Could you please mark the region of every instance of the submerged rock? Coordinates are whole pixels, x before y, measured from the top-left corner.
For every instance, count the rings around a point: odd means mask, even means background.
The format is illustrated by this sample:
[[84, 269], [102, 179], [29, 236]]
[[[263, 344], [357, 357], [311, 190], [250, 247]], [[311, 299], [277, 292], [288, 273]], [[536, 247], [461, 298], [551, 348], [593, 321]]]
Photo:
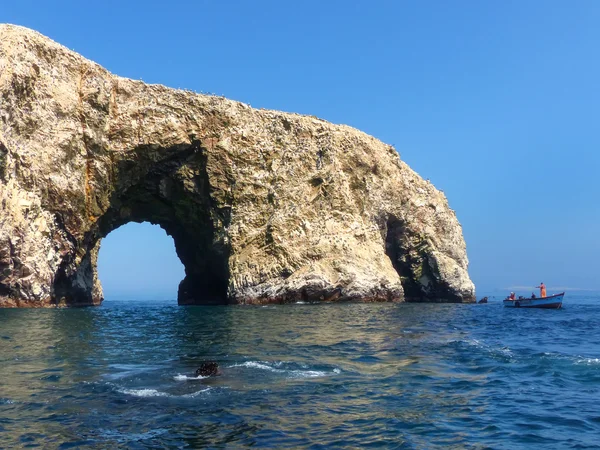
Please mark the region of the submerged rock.
[[314, 117], [252, 108], [243, 103], [118, 77], [36, 32], [20, 27], [0, 24], [0, 306], [94, 305], [103, 300], [96, 264], [101, 239], [122, 224], [146, 221], [160, 225], [173, 239], [187, 275], [179, 287], [179, 304], [261, 303], [307, 301], [475, 301], [474, 287], [467, 273], [468, 262], [461, 227], [445, 196], [404, 164], [395, 149], [351, 127], [332, 124]]

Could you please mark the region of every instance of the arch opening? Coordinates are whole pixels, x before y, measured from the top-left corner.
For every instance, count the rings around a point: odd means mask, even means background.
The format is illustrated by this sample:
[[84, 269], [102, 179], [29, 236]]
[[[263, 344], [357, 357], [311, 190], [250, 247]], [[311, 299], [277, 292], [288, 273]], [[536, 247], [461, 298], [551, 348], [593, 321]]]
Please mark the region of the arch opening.
[[96, 192], [92, 202], [101, 213], [92, 228], [77, 245], [75, 262], [66, 260], [63, 269], [59, 271], [54, 284], [55, 298], [68, 297], [71, 305], [99, 304], [104, 299], [97, 271], [98, 254], [101, 240], [118, 228], [131, 222], [157, 224], [173, 239], [177, 256], [184, 266], [185, 276], [179, 285], [177, 297], [179, 305], [214, 304], [226, 304], [229, 279], [229, 268], [228, 264], [230, 249], [226, 231], [230, 218], [230, 208], [219, 208], [211, 196], [213, 192], [206, 170], [207, 155], [197, 141], [189, 145], [182, 145], [167, 149], [143, 146], [119, 155], [116, 172], [111, 178], [110, 194], [104, 197]]
[[462, 302], [462, 298], [452, 291], [446, 282], [435, 275], [438, 271], [436, 260], [431, 257], [432, 252], [428, 241], [421, 235], [409, 229], [401, 219], [391, 216], [386, 222], [385, 250], [400, 278], [406, 302]]
[[165, 231], [158, 226], [145, 222], [140, 224], [131, 222], [111, 232], [106, 238], [102, 239], [98, 256], [98, 277], [102, 286], [104, 301], [115, 300], [176, 300], [178, 286], [185, 275], [184, 268], [176, 253], [173, 239], [167, 235]]
[[427, 295], [426, 289], [429, 282], [427, 262], [422, 256], [419, 251], [416, 237], [407, 232], [404, 222], [395, 217], [390, 217], [387, 222], [387, 231], [385, 241], [386, 249], [386, 253], [390, 259], [394, 268], [398, 274], [404, 291], [405, 301], [413, 302], [424, 301]]

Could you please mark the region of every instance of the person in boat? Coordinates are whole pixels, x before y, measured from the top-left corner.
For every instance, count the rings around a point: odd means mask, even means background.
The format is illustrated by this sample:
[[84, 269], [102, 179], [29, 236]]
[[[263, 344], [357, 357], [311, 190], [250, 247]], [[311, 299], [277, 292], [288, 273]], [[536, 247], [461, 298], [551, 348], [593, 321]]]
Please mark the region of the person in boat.
[[533, 294], [532, 292], [531, 299], [536, 299], [537, 298], [534, 292]]
[[516, 297], [514, 292], [511, 292], [508, 298], [508, 300], [514, 300], [512, 301], [516, 300]]
[[207, 361], [202, 363], [195, 373], [196, 377], [200, 376], [204, 377], [221, 375], [221, 371], [220, 371], [218, 363], [211, 361]]
[[542, 298], [546, 297], [546, 287], [544, 283], [542, 281], [539, 286], [535, 287], [540, 289], [540, 298]]

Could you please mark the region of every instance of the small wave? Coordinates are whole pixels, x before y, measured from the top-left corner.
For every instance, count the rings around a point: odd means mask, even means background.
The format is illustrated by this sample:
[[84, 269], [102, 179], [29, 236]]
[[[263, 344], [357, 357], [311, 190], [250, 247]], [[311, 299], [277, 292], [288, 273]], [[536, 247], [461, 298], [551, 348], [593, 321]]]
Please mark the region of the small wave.
[[321, 377], [326, 376], [329, 374], [327, 372], [317, 371], [291, 371], [290, 374], [294, 377], [302, 378], [304, 377], [308, 378], [317, 377]]
[[589, 365], [600, 365], [600, 358], [583, 358], [576, 361], [576, 364]]
[[509, 358], [513, 358], [513, 354], [509, 347], [505, 346], [496, 346], [484, 343], [476, 339], [472, 338], [468, 338], [466, 339], [452, 340], [448, 342], [455, 344], [465, 345], [477, 348], [486, 351], [491, 354]]
[[565, 354], [548, 352], [545, 352], [541, 354], [545, 358], [556, 361], [562, 361], [563, 363], [575, 365], [594, 366], [600, 366], [600, 358], [596, 358], [586, 357], [582, 355], [569, 355]]
[[240, 364], [235, 364], [229, 367], [244, 367], [260, 369], [278, 373], [279, 372], [285, 372], [285, 370], [278, 369], [270, 366], [264, 363], [252, 361], [248, 361]]
[[123, 433], [116, 430], [101, 430], [100, 432], [102, 437], [109, 439], [116, 440], [120, 442], [139, 441], [154, 438], [158, 436], [163, 435], [169, 431], [165, 429], [155, 429], [157, 430], [152, 430], [142, 433]]
[[159, 397], [182, 398], [191, 398], [211, 389], [207, 387], [208, 388], [195, 392], [189, 394], [179, 395], [170, 394], [166, 392], [162, 392], [155, 389], [143, 388], [145, 389], [118, 389], [118, 392], [128, 395], [139, 397]]
[[196, 376], [191, 376], [180, 374], [178, 374], [174, 376], [173, 379], [177, 381], [183, 381], [194, 380], [192, 381], [201, 380], [209, 377], [205, 376], [200, 376], [202, 375]]
[[8, 405], [16, 403], [13, 400], [4, 398], [0, 398], [0, 405]]
[[453, 339], [448, 342], [453, 343], [462, 344], [474, 347], [483, 349], [487, 349], [488, 346], [487, 346], [478, 340], [473, 338], [467, 338], [463, 339]]
[[[284, 363], [280, 362], [271, 363], [254, 361], [249, 361], [239, 364], [235, 364], [229, 367], [245, 367], [268, 371], [274, 373], [286, 374], [291, 378], [307, 378], [322, 377], [330, 375], [333, 373], [337, 374], [342, 373], [340, 369], [336, 368], [329, 372], [313, 370], [284, 369], [280, 368]], [[306, 367], [304, 364], [302, 367]]]
[[140, 397], [166, 397], [170, 396], [169, 394], [152, 389], [119, 389], [118, 392], [129, 395]]

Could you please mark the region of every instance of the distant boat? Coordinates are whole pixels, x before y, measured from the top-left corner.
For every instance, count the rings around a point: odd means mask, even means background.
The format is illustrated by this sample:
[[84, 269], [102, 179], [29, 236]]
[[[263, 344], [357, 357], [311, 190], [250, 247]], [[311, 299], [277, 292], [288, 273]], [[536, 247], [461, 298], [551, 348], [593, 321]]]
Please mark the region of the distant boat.
[[562, 307], [562, 303], [565, 292], [557, 294], [551, 296], [539, 298], [521, 298], [513, 300], [507, 299], [503, 300], [504, 307], [519, 308], [538, 308], [559, 309]]

